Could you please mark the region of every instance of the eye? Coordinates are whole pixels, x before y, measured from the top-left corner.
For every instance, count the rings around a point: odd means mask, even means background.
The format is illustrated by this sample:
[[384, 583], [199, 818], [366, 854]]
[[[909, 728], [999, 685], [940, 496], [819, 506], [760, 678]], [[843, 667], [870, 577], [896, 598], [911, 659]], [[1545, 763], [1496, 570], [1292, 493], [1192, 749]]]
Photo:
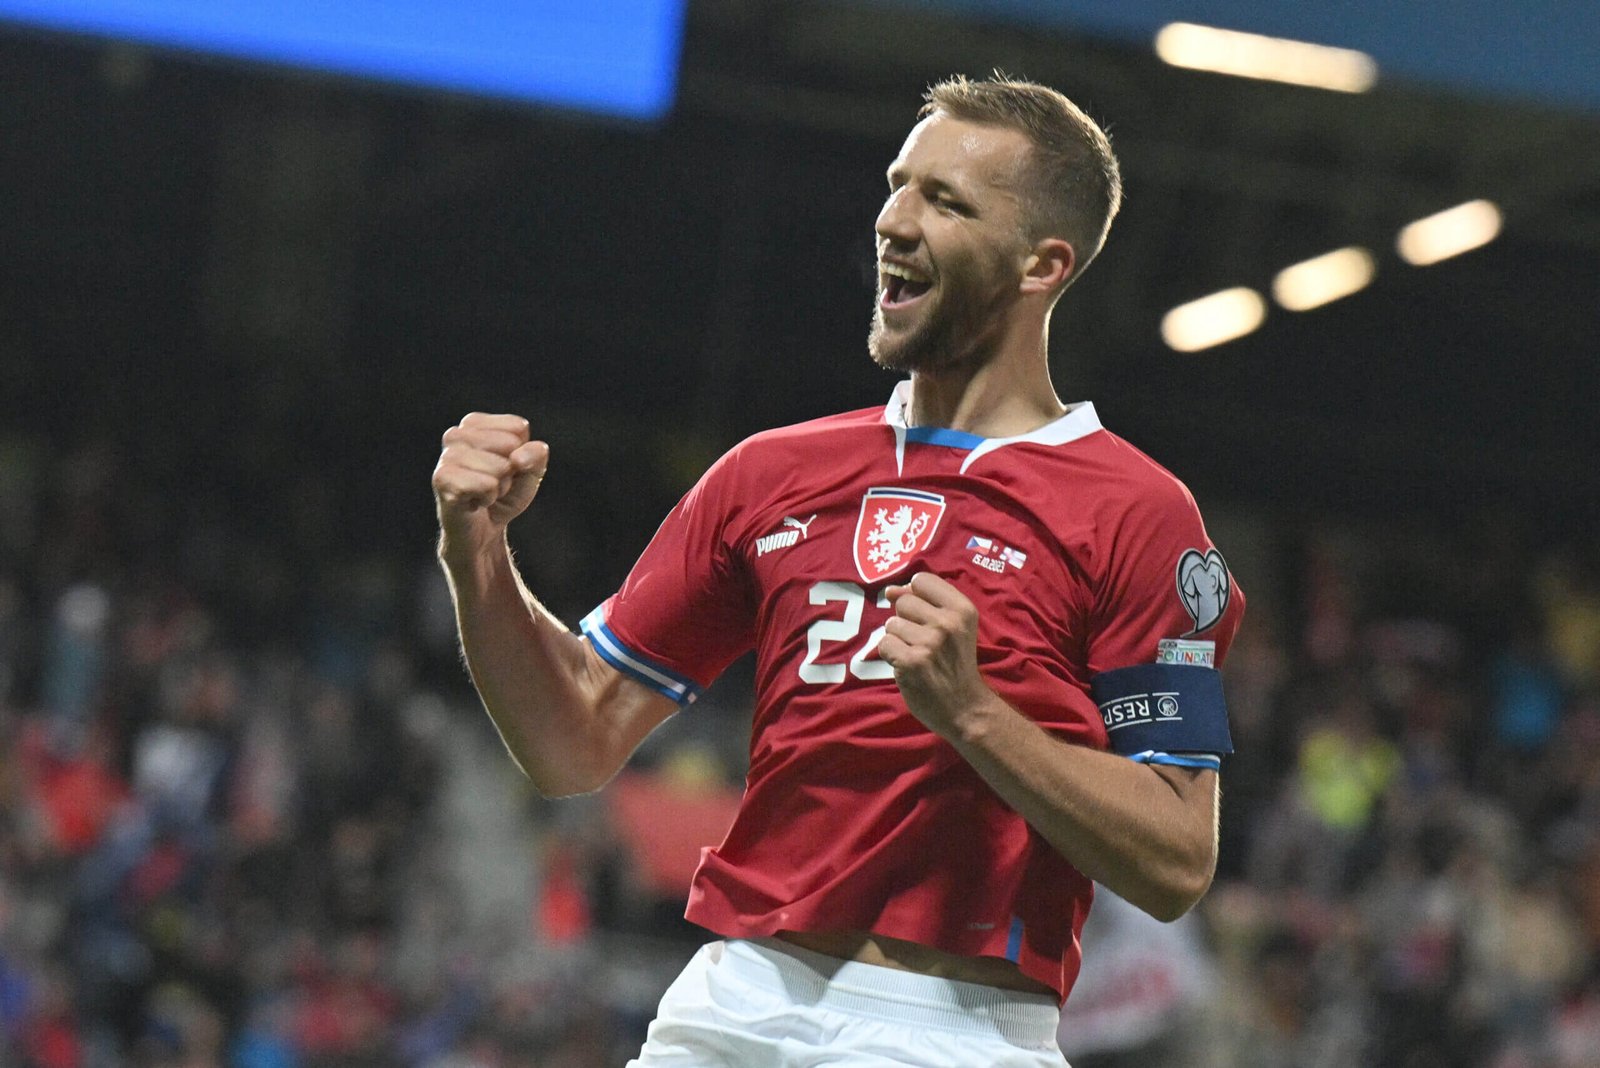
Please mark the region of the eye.
[[960, 215], [970, 215], [970, 209], [966, 203], [946, 194], [940, 194], [935, 201], [937, 206], [943, 210]]

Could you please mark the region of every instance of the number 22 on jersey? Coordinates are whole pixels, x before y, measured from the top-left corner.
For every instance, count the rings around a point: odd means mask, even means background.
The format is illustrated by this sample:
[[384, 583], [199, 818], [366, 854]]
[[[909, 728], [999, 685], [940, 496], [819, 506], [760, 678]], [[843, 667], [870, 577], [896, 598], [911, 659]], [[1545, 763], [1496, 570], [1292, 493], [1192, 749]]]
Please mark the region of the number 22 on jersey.
[[[886, 624], [877, 626], [844, 662], [818, 662], [826, 652], [823, 645], [854, 641], [859, 637], [866, 598], [865, 590], [856, 583], [844, 581], [822, 581], [814, 584], [809, 591], [809, 602], [815, 605], [843, 602], [843, 617], [818, 619], [806, 629], [807, 653], [799, 668], [799, 676], [805, 683], [823, 684], [844, 682], [847, 675], [864, 680], [884, 680], [893, 678], [893, 667], [876, 656], [877, 647], [884, 635]], [[886, 590], [879, 593], [876, 608], [890, 609]]]

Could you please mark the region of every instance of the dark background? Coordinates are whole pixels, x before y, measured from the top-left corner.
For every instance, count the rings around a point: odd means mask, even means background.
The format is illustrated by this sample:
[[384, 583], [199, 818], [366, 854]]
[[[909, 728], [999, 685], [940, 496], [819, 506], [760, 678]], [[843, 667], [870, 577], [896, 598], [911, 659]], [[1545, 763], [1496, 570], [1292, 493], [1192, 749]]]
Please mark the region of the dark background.
[[[863, 359], [871, 233], [885, 166], [912, 121], [921, 87], [943, 73], [1000, 66], [1061, 86], [1110, 126], [1127, 171], [1128, 202], [1104, 256], [1057, 313], [1052, 361], [1063, 396], [1095, 398], [1108, 422], [1209, 495], [1337, 511], [1448, 518], [1502, 501], [1561, 526], [1589, 521], [1597, 494], [1594, 352], [1600, 336], [1600, 134], [1593, 117], [1388, 86], [1357, 98], [1166, 69], [1144, 51], [1013, 28], [808, 4], [766, 6], [692, 5], [678, 108], [662, 125], [639, 126], [16, 32], [0, 38], [4, 74], [0, 318], [4, 424], [64, 443], [94, 434], [137, 452], [150, 478], [220, 479], [259, 522], [274, 522], [275, 494], [337, 462], [362, 473], [337, 479], [340, 519], [355, 543], [428, 537], [424, 477], [439, 429], [474, 407], [542, 416], [558, 450], [554, 493], [570, 464], [612, 481], [668, 457], [645, 443], [668, 433], [689, 451], [680, 485], [702, 458], [762, 426], [880, 401], [891, 382]], [[1367, 292], [1312, 313], [1276, 312], [1256, 335], [1198, 355], [1174, 354], [1158, 340], [1159, 317], [1174, 304], [1232, 284], [1266, 287], [1280, 266], [1352, 242], [1377, 251], [1380, 276]], [[1503, 205], [1507, 231], [1487, 248], [1430, 268], [1409, 268], [1392, 253], [1393, 232], [1415, 217], [1481, 195]], [[576, 419], [587, 442], [554, 431]]]

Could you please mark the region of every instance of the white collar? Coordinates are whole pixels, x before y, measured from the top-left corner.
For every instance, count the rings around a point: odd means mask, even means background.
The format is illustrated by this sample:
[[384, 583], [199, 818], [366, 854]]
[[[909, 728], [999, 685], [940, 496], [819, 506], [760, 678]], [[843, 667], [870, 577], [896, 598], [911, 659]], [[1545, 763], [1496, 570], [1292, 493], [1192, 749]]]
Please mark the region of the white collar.
[[[1009, 444], [1030, 443], [1052, 446], [1062, 445], [1086, 436], [1103, 428], [1092, 402], [1082, 401], [1068, 404], [1063, 415], [1045, 425], [1023, 434], [999, 438], [988, 438], [967, 434], [977, 442], [970, 449], [960, 468], [963, 474], [977, 458]], [[903, 458], [907, 435], [906, 415], [912, 398], [912, 383], [909, 379], [898, 382], [885, 408], [884, 421], [895, 431], [897, 472], [903, 470]]]

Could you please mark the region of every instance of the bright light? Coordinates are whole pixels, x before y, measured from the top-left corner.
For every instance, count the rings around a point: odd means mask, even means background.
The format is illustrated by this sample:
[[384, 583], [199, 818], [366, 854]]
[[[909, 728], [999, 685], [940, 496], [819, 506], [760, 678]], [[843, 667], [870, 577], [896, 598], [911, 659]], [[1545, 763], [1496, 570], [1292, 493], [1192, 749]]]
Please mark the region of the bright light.
[[1157, 33], [1154, 44], [1157, 55], [1171, 65], [1243, 77], [1283, 82], [1345, 92], [1365, 92], [1377, 81], [1377, 65], [1371, 57], [1358, 51], [1180, 22], [1167, 25]]
[[1357, 292], [1369, 284], [1374, 276], [1376, 268], [1373, 255], [1364, 248], [1347, 247], [1289, 266], [1278, 273], [1272, 287], [1273, 296], [1282, 307], [1292, 311], [1304, 311], [1319, 307]]
[[1163, 338], [1170, 347], [1181, 352], [1193, 352], [1212, 347], [1248, 334], [1258, 328], [1265, 319], [1266, 302], [1260, 294], [1247, 287], [1238, 287], [1216, 293], [1179, 306], [1169, 311], [1163, 319], [1161, 329]]
[[1465, 203], [1416, 221], [1401, 229], [1396, 243], [1397, 251], [1403, 259], [1416, 266], [1429, 265], [1484, 245], [1496, 237], [1502, 226], [1502, 214], [1493, 203], [1481, 199]]

